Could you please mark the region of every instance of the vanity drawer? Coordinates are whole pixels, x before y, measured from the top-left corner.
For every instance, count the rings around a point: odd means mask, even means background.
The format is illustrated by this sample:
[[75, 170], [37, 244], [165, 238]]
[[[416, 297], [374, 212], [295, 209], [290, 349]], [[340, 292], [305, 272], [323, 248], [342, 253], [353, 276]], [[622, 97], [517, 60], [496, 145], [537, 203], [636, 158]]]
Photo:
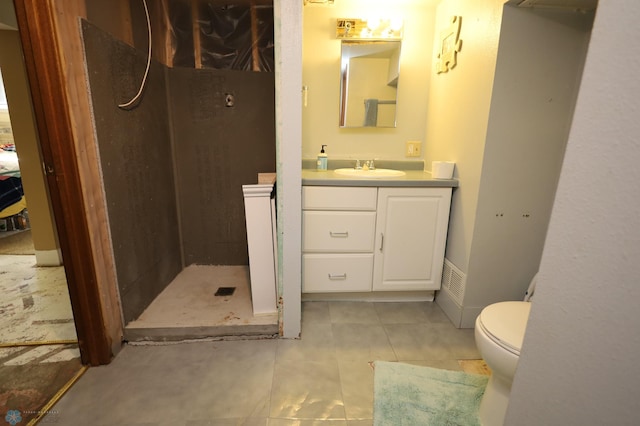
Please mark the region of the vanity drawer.
[[302, 216], [303, 224], [303, 251], [308, 252], [373, 252], [376, 216], [375, 212], [315, 211], [304, 211]]
[[373, 254], [304, 254], [302, 260], [303, 292], [311, 293], [326, 292], [367, 292], [371, 291], [373, 267]]
[[375, 211], [377, 202], [377, 188], [373, 187], [336, 187], [314, 186], [303, 186], [302, 191], [302, 201], [303, 209], [316, 210], [368, 210]]

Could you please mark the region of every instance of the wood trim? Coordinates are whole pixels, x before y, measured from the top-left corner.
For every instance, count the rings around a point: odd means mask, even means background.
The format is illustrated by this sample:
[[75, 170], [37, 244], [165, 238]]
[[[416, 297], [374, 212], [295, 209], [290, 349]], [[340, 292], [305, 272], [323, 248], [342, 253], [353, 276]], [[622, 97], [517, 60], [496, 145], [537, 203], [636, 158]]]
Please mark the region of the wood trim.
[[[112, 343], [105, 326], [103, 309], [98, 284], [89, 226], [82, 188], [69, 101], [65, 87], [65, 69], [56, 32], [54, 0], [15, 0], [14, 5], [23, 48], [40, 142], [64, 263], [83, 364], [97, 365], [109, 363], [112, 357]], [[74, 10], [69, 10], [75, 16]]]
[[252, 44], [251, 48], [252, 52], [252, 71], [261, 71], [260, 66], [258, 46], [258, 20], [255, 0], [252, 0], [250, 4], [251, 28]]
[[171, 31], [172, 27], [169, 17], [169, 7], [168, 0], [157, 0], [156, 2], [149, 4], [151, 16], [152, 34], [152, 39], [153, 57], [168, 67], [173, 67], [173, 63], [174, 49]]
[[201, 39], [200, 35], [199, 12], [199, 0], [192, 0], [191, 4], [192, 22], [192, 29], [194, 48], [195, 68], [199, 69], [203, 68], [202, 63], [202, 58]]

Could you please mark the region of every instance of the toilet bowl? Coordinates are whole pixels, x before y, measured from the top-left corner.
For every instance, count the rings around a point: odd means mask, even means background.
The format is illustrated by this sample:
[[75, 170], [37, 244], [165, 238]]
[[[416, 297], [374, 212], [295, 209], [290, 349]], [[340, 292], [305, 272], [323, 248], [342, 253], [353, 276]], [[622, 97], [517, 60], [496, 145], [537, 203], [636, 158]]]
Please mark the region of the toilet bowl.
[[531, 302], [519, 301], [508, 301], [493, 304], [484, 308], [476, 320], [475, 327], [475, 340], [479, 351], [492, 372], [480, 405], [479, 414], [480, 423], [484, 426], [503, 425], [513, 379], [517, 366], [531, 306]]
[[532, 279], [522, 302], [516, 301], [499, 302], [485, 307], [476, 319], [475, 326], [475, 339], [477, 347], [483, 358], [492, 371], [480, 405], [479, 414], [480, 423], [485, 426], [503, 425], [513, 380], [518, 363], [530, 310], [537, 282], [537, 272]]

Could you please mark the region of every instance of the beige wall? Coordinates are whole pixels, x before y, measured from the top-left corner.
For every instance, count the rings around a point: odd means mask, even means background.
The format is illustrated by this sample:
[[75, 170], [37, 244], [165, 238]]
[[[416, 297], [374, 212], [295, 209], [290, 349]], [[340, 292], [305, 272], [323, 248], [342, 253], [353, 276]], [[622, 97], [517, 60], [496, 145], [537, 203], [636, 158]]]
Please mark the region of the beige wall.
[[[326, 144], [329, 158], [355, 158], [405, 159], [405, 142], [411, 140], [423, 141], [427, 124], [427, 99], [429, 95], [430, 70], [433, 57], [431, 49], [434, 31], [434, 1], [401, 1], [389, 2], [357, 0], [335, 2], [334, 7], [308, 5], [303, 8], [303, 85], [308, 86], [308, 103], [303, 112], [302, 158], [315, 158], [322, 144]], [[336, 18], [365, 18], [373, 15], [388, 17], [401, 17], [404, 21], [404, 34], [401, 54], [400, 75], [398, 88], [397, 127], [388, 129], [342, 129], [338, 128], [340, 84], [340, 60], [341, 44], [335, 33]]]
[[503, 5], [503, 0], [444, 0], [438, 8], [437, 25], [446, 25], [453, 13], [462, 15], [461, 36], [463, 43], [456, 68], [446, 74], [432, 75], [425, 157], [428, 169], [431, 160], [448, 160], [456, 162], [456, 174], [461, 186], [455, 190], [452, 205], [446, 257], [467, 276], [462, 306], [441, 291], [437, 301], [457, 326], [473, 327], [477, 314], [488, 304], [505, 300], [521, 300], [533, 275], [537, 272], [547, 229], [588, 41], [592, 15], [569, 11], [524, 9]]
[[[460, 187], [455, 190], [453, 195], [446, 257], [463, 271], [467, 271], [474, 229], [491, 99], [500, 30], [503, 0], [443, 0], [437, 8], [436, 34], [447, 28], [452, 16], [462, 16], [460, 37], [462, 41], [462, 48], [458, 56], [458, 65], [447, 73], [436, 74], [435, 69], [431, 69], [431, 85], [427, 119], [425, 157], [426, 167], [429, 171], [432, 160], [455, 161], [456, 165], [454, 176], [460, 180]], [[434, 50], [439, 48], [440, 40], [435, 39]]]
[[42, 167], [39, 145], [31, 101], [31, 96], [23, 61], [19, 35], [17, 31], [0, 30], [0, 67], [2, 71], [9, 108], [13, 133], [18, 154], [23, 184], [27, 201], [34, 245], [38, 264], [42, 266], [52, 266], [61, 264], [61, 259], [53, 215], [48, 196], [48, 190]]

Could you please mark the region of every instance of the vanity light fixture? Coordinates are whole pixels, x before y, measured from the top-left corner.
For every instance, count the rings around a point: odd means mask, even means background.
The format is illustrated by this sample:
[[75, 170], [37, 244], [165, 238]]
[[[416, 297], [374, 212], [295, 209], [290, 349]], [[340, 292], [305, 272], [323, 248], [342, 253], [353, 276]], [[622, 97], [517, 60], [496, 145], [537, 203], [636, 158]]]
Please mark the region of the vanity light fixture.
[[402, 40], [403, 23], [402, 19], [395, 18], [391, 19], [369, 18], [370, 19], [350, 18], [342, 18], [337, 19], [336, 32], [337, 39], [345, 39], [360, 40], [364, 39], [375, 40]]

